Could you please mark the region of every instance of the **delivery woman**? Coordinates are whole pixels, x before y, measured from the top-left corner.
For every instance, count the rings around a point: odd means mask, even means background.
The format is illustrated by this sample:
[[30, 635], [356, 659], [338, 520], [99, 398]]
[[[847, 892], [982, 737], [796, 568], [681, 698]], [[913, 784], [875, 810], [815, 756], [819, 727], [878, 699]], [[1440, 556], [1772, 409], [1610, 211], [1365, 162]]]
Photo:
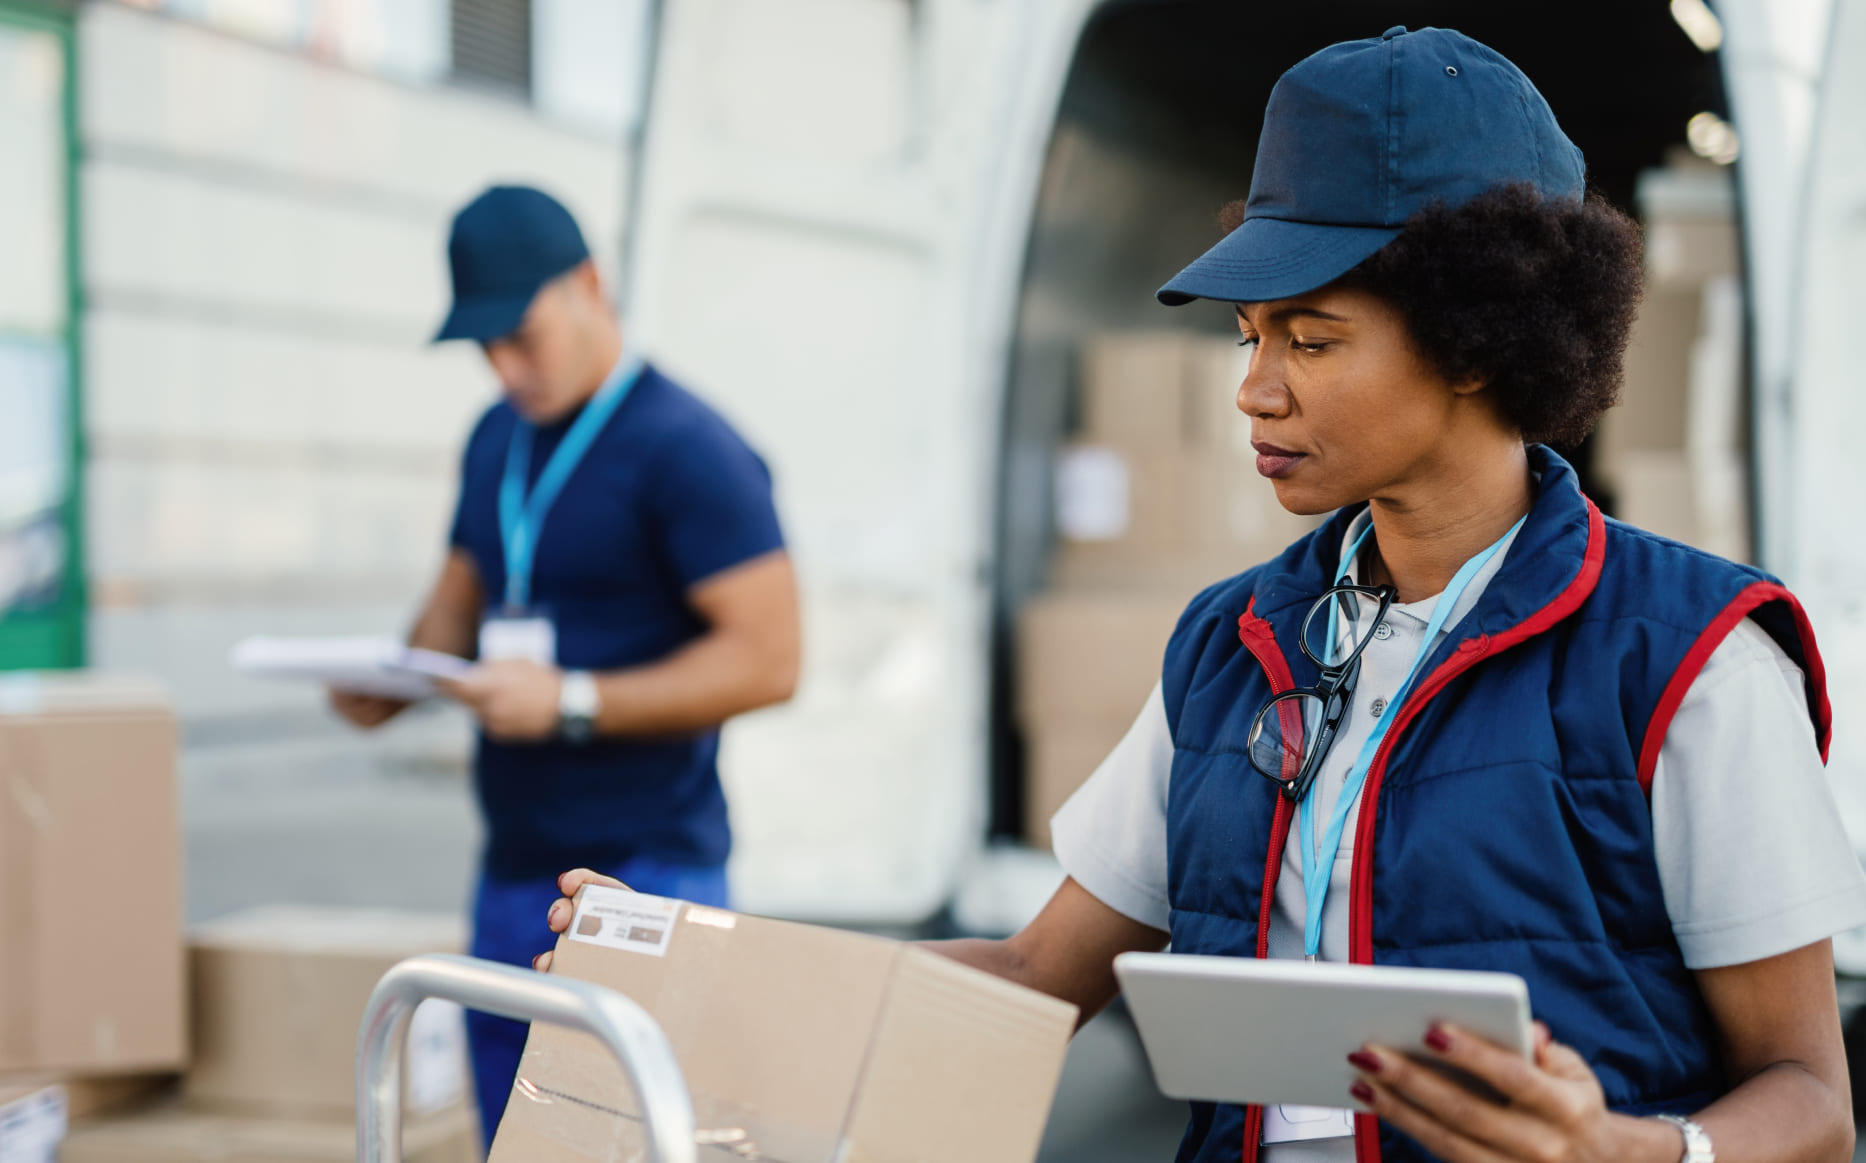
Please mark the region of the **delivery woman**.
[[[1848, 1160], [1853, 1134], [1829, 938], [1866, 922], [1866, 883], [1823, 779], [1830, 721], [1819, 653], [1795, 598], [1765, 574], [1604, 519], [1545, 441], [1576, 442], [1615, 400], [1642, 273], [1637, 228], [1585, 190], [1582, 160], [1529, 80], [1498, 54], [1452, 31], [1391, 29], [1380, 38], [1334, 45], [1290, 69], [1271, 95], [1249, 199], [1226, 237], [1159, 292], [1169, 305], [1200, 298], [1232, 303], [1253, 363], [1238, 393], [1263, 473], [1291, 512], [1334, 515], [1276, 559], [1214, 586], [1191, 602], [1166, 648], [1161, 682], [1124, 741], [1053, 821], [1054, 846], [1069, 878], [1036, 921], [1010, 940], [947, 943], [951, 956], [1098, 1011], [1116, 992], [1110, 961], [1125, 950], [1297, 958], [1512, 972], [1525, 978], [1544, 1033], [1532, 1062], [1450, 1027], [1421, 1030], [1418, 1046], [1364, 1046], [1341, 1114], [1195, 1104], [1180, 1160], [1739, 1161]], [[1450, 1081], [1408, 1055], [1437, 1057], [1491, 1084], [1492, 1098]], [[549, 919], [560, 932], [571, 910], [560, 900]]]

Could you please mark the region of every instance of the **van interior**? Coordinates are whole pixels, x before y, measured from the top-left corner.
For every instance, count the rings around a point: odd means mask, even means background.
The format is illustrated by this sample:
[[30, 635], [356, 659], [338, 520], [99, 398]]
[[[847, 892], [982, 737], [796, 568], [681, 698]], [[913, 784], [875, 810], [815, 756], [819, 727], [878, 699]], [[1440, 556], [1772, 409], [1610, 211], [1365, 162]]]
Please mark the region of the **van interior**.
[[[1187, 328], [1219, 336], [1234, 328], [1230, 307], [1208, 302], [1167, 310], [1152, 297], [1157, 287], [1219, 237], [1217, 210], [1248, 192], [1263, 108], [1279, 74], [1306, 55], [1337, 41], [1378, 35], [1395, 22], [1396, 6], [1363, 0], [1297, 5], [1243, 5], [1231, 0], [1116, 0], [1101, 7], [1085, 26], [1060, 104], [1031, 225], [1004, 411], [995, 574], [992, 726], [994, 835], [1015, 836], [1023, 827], [1024, 745], [1015, 716], [1016, 620], [1021, 605], [1044, 588], [1056, 540], [1052, 510], [1055, 453], [1080, 416], [1079, 353], [1086, 338], [1116, 329]], [[1718, 57], [1694, 46], [1662, 3], [1627, 5], [1594, 1], [1557, 6], [1448, 0], [1405, 5], [1411, 27], [1453, 27], [1504, 53], [1537, 84], [1588, 161], [1590, 183], [1606, 197], [1635, 215], [1640, 177], [1683, 151], [1688, 120], [1704, 110], [1727, 118]], [[1594, 439], [1572, 453], [1597, 501], [1612, 514], [1612, 490], [1590, 478], [1595, 459]]]

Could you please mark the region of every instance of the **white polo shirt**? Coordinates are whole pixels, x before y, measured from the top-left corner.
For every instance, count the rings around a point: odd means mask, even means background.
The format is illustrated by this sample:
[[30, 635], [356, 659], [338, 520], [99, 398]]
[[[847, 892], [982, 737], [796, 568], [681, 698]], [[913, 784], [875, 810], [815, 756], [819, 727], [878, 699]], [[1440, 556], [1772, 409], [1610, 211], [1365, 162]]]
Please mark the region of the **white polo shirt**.
[[[1808, 717], [1802, 672], [1766, 632], [1747, 618], [1715, 650], [1681, 702], [1662, 745], [1650, 792], [1655, 851], [1667, 911], [1688, 968], [1703, 969], [1765, 959], [1866, 924], [1866, 876], [1840, 821]], [[1156, 686], [1127, 735], [1051, 822], [1054, 851], [1067, 874], [1115, 911], [1154, 928], [1168, 929], [1166, 804], [1173, 746], [1160, 689]], [[1438, 599], [1390, 607], [1385, 638], [1377, 635], [1364, 652], [1349, 712], [1312, 788], [1317, 829], [1326, 821], [1343, 787], [1346, 771], [1410, 669]], [[1291, 826], [1269, 931], [1270, 957], [1301, 959], [1305, 909], [1299, 827]], [[1350, 811], [1323, 910], [1322, 960], [1348, 960], [1348, 903], [1358, 802]], [[1351, 1141], [1327, 1139], [1268, 1147], [1264, 1163], [1350, 1163]], [[1508, 544], [1472, 580], [1440, 631], [1440, 642], [1473, 607], [1508, 555]], [[1272, 1111], [1266, 1125], [1267, 1143], [1296, 1133]], [[1347, 531], [1343, 552], [1370, 519], [1365, 512]], [[1316, 1122], [1313, 1131], [1347, 1124]]]

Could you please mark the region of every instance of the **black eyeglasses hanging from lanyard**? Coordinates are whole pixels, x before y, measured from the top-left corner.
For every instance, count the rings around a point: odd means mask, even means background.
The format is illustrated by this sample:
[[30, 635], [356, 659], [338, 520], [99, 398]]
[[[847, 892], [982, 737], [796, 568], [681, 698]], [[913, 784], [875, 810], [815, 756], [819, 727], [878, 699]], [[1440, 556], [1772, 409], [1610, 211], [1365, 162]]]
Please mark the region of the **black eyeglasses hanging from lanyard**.
[[1249, 756], [1254, 769], [1275, 783], [1293, 804], [1302, 802], [1335, 740], [1350, 703], [1362, 653], [1375, 638], [1396, 595], [1394, 587], [1337, 584], [1317, 599], [1302, 623], [1299, 643], [1304, 654], [1322, 670], [1317, 685], [1293, 689], [1275, 696], [1259, 711], [1248, 735]]

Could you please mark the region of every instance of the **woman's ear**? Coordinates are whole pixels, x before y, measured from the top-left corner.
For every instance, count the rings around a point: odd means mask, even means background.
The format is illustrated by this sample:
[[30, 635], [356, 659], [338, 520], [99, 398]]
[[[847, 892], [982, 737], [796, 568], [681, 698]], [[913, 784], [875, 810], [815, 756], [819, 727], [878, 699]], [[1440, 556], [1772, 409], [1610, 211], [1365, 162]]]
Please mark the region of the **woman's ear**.
[[1451, 382], [1453, 393], [1460, 396], [1468, 396], [1477, 394], [1489, 388], [1495, 377], [1488, 375], [1474, 375], [1461, 380]]

